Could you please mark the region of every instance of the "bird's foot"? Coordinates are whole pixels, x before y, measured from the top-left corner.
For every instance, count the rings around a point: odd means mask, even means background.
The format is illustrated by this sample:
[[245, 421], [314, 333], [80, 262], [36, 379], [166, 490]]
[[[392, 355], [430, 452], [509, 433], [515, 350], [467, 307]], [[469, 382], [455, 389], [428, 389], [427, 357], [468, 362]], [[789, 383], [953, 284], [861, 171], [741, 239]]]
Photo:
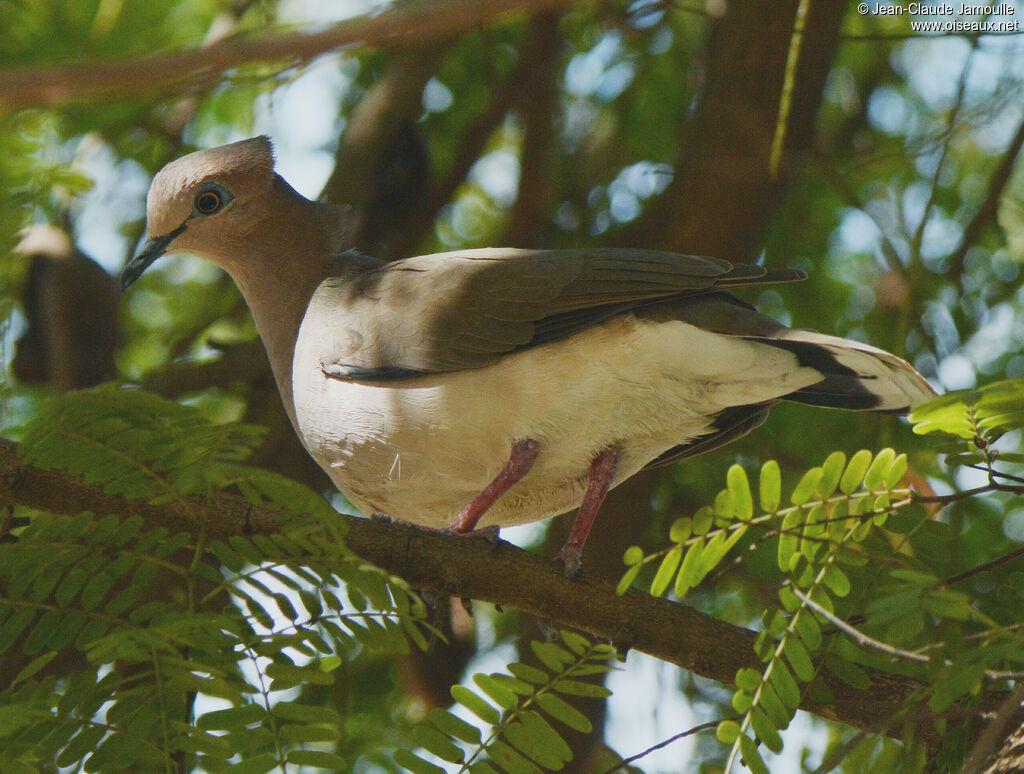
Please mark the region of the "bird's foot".
[[571, 579], [575, 579], [579, 577], [581, 573], [581, 560], [582, 546], [573, 546], [567, 543], [562, 548], [552, 562], [563, 565], [563, 572], [566, 578]]
[[498, 544], [499, 540], [500, 527], [496, 525], [490, 525], [486, 527], [469, 531], [464, 531], [457, 529], [453, 526], [441, 530], [444, 534], [457, 535], [472, 538], [481, 538], [486, 540], [490, 545], [495, 546]]

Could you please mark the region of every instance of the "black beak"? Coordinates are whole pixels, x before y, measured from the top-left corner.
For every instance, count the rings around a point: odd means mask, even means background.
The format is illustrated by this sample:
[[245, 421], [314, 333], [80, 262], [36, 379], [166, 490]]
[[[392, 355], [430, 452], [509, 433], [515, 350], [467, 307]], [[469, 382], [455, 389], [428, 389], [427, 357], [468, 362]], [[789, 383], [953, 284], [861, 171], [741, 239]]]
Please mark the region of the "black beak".
[[121, 274], [121, 291], [127, 290], [151, 264], [164, 254], [171, 242], [185, 230], [187, 224], [183, 224], [166, 235], [148, 239], [144, 244], [141, 251], [125, 266]]

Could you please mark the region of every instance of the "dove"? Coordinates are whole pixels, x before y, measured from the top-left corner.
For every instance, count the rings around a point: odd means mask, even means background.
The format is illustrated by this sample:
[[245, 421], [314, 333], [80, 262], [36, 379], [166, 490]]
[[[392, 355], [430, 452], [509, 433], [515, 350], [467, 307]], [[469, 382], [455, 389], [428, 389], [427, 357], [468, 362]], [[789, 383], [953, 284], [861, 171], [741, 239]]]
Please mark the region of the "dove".
[[162, 254], [190, 253], [215, 263], [233, 278], [248, 305], [267, 352], [286, 411], [305, 448], [358, 510], [459, 533], [536, 521], [580, 509], [560, 557], [569, 573], [577, 572], [587, 535], [609, 490], [644, 468], [670, 464], [720, 447], [759, 426], [779, 400], [853, 410], [904, 412], [935, 395], [925, 379], [902, 359], [867, 344], [784, 326], [731, 294], [742, 287], [800, 280], [802, 272], [643, 249], [585, 248], [564, 250], [468, 249], [385, 262], [345, 248], [344, 213], [331, 205], [307, 200], [276, 173], [270, 139], [259, 137], [192, 153], [170, 163], [155, 176], [147, 201], [147, 241], [122, 272], [125, 290]]

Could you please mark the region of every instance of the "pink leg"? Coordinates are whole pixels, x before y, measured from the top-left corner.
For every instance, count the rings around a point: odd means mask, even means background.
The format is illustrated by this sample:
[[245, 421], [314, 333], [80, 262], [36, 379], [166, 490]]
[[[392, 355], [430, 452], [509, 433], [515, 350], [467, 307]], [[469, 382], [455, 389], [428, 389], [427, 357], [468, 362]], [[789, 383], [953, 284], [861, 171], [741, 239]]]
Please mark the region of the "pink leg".
[[539, 446], [538, 441], [528, 438], [513, 442], [509, 461], [495, 479], [463, 509], [453, 522], [450, 528], [453, 532], [463, 533], [472, 531], [486, 512], [499, 498], [528, 473], [538, 456]]
[[577, 515], [568, 538], [558, 555], [565, 565], [566, 575], [573, 576], [579, 572], [581, 553], [598, 512], [605, 499], [615, 475], [620, 461], [620, 451], [614, 446], [609, 446], [601, 452], [592, 460], [588, 477], [588, 484]]

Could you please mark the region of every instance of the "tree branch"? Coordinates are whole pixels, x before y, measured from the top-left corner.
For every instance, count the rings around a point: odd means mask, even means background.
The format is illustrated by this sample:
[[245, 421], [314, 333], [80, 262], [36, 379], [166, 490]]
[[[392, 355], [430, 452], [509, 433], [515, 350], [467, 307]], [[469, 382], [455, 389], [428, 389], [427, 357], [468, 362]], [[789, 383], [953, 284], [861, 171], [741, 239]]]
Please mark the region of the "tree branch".
[[169, 85], [177, 83], [179, 88], [219, 78], [224, 71], [249, 63], [260, 61], [282, 61], [294, 65], [307, 62], [319, 55], [349, 45], [396, 49], [435, 43], [491, 23], [498, 17], [519, 12], [533, 13], [570, 4], [571, 0], [436, 0], [429, 2], [404, 5], [375, 16], [365, 16], [344, 21], [317, 33], [289, 33], [258, 40], [225, 39], [199, 49], [167, 53], [121, 61], [78, 61], [43, 67], [22, 68], [0, 72], [0, 106], [7, 109], [44, 105], [56, 105], [103, 96], [143, 94], [159, 90], [165, 95]]
[[[414, 526], [338, 515], [347, 523], [346, 544], [353, 552], [417, 588], [512, 607], [529, 614], [653, 656], [719, 682], [731, 685], [740, 667], [761, 668], [753, 649], [755, 632], [723, 622], [689, 607], [635, 591], [618, 597], [612, 584], [586, 577], [567, 579], [559, 568], [506, 543], [451, 535]], [[139, 515], [153, 527], [164, 526], [176, 532], [196, 529], [195, 514], [201, 512], [217, 514], [203, 526], [208, 539], [280, 531], [280, 513], [255, 508], [240, 498], [227, 495], [195, 499], [195, 511], [173, 502], [158, 506], [109, 494], [59, 470], [44, 470], [27, 464], [18, 457], [16, 444], [0, 438], [0, 499], [60, 515], [73, 515], [85, 510], [100, 514]], [[871, 671], [872, 687], [860, 692], [825, 672], [821, 676], [836, 701], [826, 704], [805, 696], [801, 708], [826, 718], [861, 727], [886, 727], [907, 700], [927, 687], [914, 679]], [[941, 743], [932, 715], [917, 713], [915, 737], [934, 750]], [[992, 692], [982, 701], [982, 711], [998, 707], [1006, 695]]]
[[706, 84], [672, 182], [624, 241], [674, 251], [712, 255], [738, 260], [750, 259], [798, 160], [809, 152], [823, 85], [834, 54], [839, 27], [847, 5], [841, 2], [812, 3], [806, 18], [789, 113], [780, 176], [773, 180], [769, 163], [798, 0], [739, 0], [729, 3], [726, 15], [714, 24], [709, 42]]
[[995, 218], [1002, 195], [1015, 167], [1017, 159], [1024, 145], [1024, 122], [1022, 122], [1010, 143], [999, 165], [991, 178], [986, 197], [971, 220], [964, 229], [960, 244], [950, 259], [950, 265], [947, 275], [961, 286], [967, 253], [978, 241], [984, 228]]

